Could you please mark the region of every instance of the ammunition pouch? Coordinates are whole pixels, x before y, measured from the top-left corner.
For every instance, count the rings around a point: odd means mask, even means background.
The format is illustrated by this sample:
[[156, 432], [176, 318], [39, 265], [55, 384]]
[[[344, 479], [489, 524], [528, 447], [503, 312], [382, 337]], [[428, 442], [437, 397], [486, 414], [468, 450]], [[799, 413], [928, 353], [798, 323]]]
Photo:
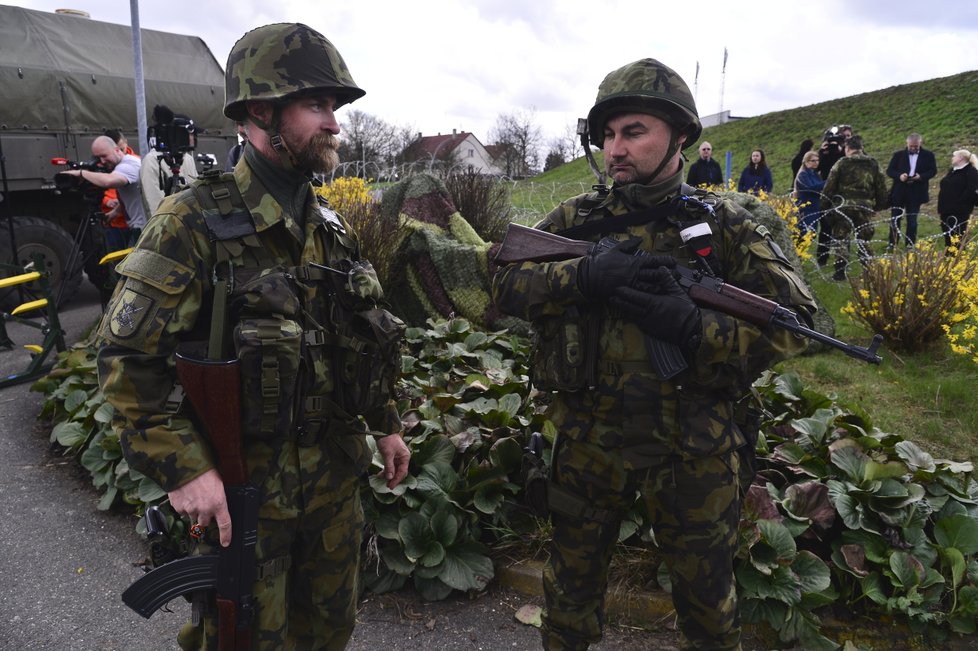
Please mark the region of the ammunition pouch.
[[338, 269], [330, 269], [325, 278], [327, 285], [324, 289], [330, 293], [333, 299], [322, 344], [313, 348], [313, 363], [316, 359], [332, 368], [332, 386], [324, 388], [332, 401], [350, 415], [361, 415], [386, 404], [390, 397], [400, 369], [400, 342], [406, 326], [401, 320], [382, 307], [383, 294], [372, 266], [366, 261], [341, 260], [337, 263]]
[[562, 315], [542, 318], [534, 322], [534, 333], [530, 369], [531, 381], [536, 388], [543, 391], [577, 391], [594, 386], [596, 375], [596, 356], [594, 352], [597, 335], [597, 315], [571, 306]]
[[301, 354], [302, 328], [294, 321], [282, 318], [269, 317], [244, 319], [238, 322], [233, 333], [234, 346], [241, 365], [242, 389], [242, 435], [245, 440], [276, 439], [286, 436], [291, 428], [295, 412]]
[[274, 270], [268, 273], [243, 282], [232, 291], [230, 307], [234, 325], [232, 341], [236, 355], [241, 365], [242, 399], [242, 435], [245, 440], [266, 440], [283, 438], [290, 432], [295, 417], [300, 378], [303, 330], [298, 321], [299, 296], [292, 278], [284, 270]]

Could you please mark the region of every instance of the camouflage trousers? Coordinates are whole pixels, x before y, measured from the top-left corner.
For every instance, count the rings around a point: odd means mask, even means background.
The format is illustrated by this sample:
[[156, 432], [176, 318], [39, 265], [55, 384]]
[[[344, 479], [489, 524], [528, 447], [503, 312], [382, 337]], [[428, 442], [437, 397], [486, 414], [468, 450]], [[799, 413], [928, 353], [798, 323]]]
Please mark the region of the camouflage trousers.
[[639, 470], [626, 470], [621, 449], [604, 448], [585, 442], [564, 439], [559, 443], [552, 466], [552, 483], [582, 499], [586, 513], [576, 516], [552, 512], [553, 534], [550, 559], [544, 571], [545, 610], [542, 631], [544, 649], [551, 651], [582, 651], [601, 637], [604, 603], [610, 561], [618, 536], [622, 516], [631, 506], [639, 490], [672, 581], [672, 597], [683, 639], [682, 649], [740, 649], [740, 631], [733, 566], [740, 509], [737, 452], [694, 460], [666, 459], [659, 465]]
[[873, 254], [870, 243], [875, 233], [875, 227], [873, 221], [876, 213], [869, 208], [853, 205], [838, 209], [831, 219], [831, 233], [833, 240], [832, 247], [835, 253], [836, 269], [845, 271], [848, 266], [850, 243], [854, 238], [859, 261], [866, 265]]
[[[358, 570], [364, 518], [360, 502], [358, 478], [351, 478], [341, 484], [329, 506], [304, 514], [300, 518], [284, 520], [260, 519], [258, 529], [257, 562], [264, 574], [254, 585], [256, 617], [253, 627], [254, 638], [251, 648], [255, 650], [316, 650], [339, 651], [345, 648], [354, 630], [358, 589]], [[217, 649], [217, 621], [211, 604], [198, 627], [188, 623], [181, 632], [178, 641], [182, 650]]]

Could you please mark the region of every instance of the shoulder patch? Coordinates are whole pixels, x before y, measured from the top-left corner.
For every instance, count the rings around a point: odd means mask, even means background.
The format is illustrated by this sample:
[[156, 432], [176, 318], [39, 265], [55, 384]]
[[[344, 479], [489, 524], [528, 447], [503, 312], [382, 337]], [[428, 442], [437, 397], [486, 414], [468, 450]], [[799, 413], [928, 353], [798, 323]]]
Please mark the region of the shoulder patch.
[[150, 297], [126, 286], [116, 301], [112, 312], [109, 318], [109, 328], [112, 334], [120, 339], [125, 339], [130, 337], [140, 330], [141, 325], [148, 315], [152, 313], [156, 302]]

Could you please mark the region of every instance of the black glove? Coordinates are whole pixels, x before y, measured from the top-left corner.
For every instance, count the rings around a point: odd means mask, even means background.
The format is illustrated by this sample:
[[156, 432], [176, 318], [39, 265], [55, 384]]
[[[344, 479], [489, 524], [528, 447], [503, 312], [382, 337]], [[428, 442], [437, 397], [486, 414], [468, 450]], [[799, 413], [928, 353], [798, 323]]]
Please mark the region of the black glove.
[[641, 240], [636, 237], [610, 247], [594, 246], [588, 255], [579, 264], [577, 278], [579, 291], [588, 299], [606, 301], [616, 288], [633, 284], [638, 273], [644, 269], [657, 268], [665, 264], [674, 266], [675, 262], [672, 258], [661, 256], [636, 256], [635, 252]]
[[614, 290], [609, 302], [612, 307], [617, 309], [627, 318], [635, 322], [646, 335], [659, 340], [675, 344], [686, 350], [696, 349], [702, 336], [702, 328], [700, 310], [676, 281], [672, 273], [666, 267], [643, 270], [638, 281], [631, 287], [620, 287]]

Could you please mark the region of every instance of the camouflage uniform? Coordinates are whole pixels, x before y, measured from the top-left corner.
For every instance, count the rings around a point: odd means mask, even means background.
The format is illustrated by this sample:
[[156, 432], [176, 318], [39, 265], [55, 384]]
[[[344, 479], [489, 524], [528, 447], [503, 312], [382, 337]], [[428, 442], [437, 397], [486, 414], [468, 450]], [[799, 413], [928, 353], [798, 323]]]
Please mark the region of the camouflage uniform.
[[[359, 481], [370, 462], [367, 432], [387, 434], [401, 430], [389, 386], [378, 387], [372, 407], [354, 412], [342, 393], [350, 379], [343, 376], [344, 324], [334, 323], [344, 301], [351, 301], [360, 307], [377, 306], [382, 296], [375, 278], [350, 277], [350, 296], [342, 296], [323, 277], [334, 273], [316, 265], [345, 269], [360, 258], [359, 242], [348, 224], [315, 195], [305, 174], [274, 166], [250, 146], [230, 176], [222, 177], [221, 189], [235, 188], [241, 197], [219, 210], [207, 200], [213, 178], [165, 199], [144, 231], [136, 250], [117, 267], [124, 280], [103, 320], [100, 333], [105, 342], [97, 358], [103, 393], [114, 407], [123, 450], [131, 468], [152, 478], [168, 493], [215, 467], [215, 456], [207, 438], [184, 408], [174, 409], [167, 403], [175, 384], [173, 353], [206, 339], [212, 319], [215, 278], [232, 274], [228, 323], [242, 366], [243, 435], [249, 478], [261, 491], [256, 557], [260, 576], [254, 587], [257, 609], [253, 649], [343, 649], [354, 627], [363, 515], [359, 499]], [[217, 648], [214, 614], [206, 613], [203, 627], [186, 626], [179, 639], [182, 648]], [[211, 527], [212, 537], [197, 552], [212, 552], [217, 532]], [[397, 320], [387, 323], [396, 339], [400, 332]], [[248, 350], [259, 351], [257, 361], [243, 357]]]
[[840, 159], [832, 167], [823, 190], [823, 223], [828, 220], [835, 251], [836, 279], [844, 277], [848, 264], [850, 240], [855, 236], [857, 251], [860, 261], [865, 265], [873, 255], [870, 244], [875, 232], [873, 220], [877, 211], [885, 207], [887, 200], [887, 179], [876, 160], [860, 152]]
[[[604, 305], [589, 304], [578, 288], [578, 270], [583, 257], [558, 262], [513, 264], [500, 270], [494, 279], [494, 298], [501, 311], [534, 322], [540, 358], [565, 354], [563, 350], [586, 350], [584, 365], [594, 378], [565, 376], [548, 413], [560, 432], [553, 457], [550, 496], [553, 531], [551, 557], [543, 575], [547, 608], [543, 619], [544, 649], [579, 650], [600, 638], [609, 565], [623, 515], [640, 492], [672, 579], [673, 597], [686, 648], [737, 649], [740, 637], [732, 562], [736, 546], [740, 504], [740, 449], [747, 442], [735, 412], [735, 402], [747, 392], [750, 382], [774, 361], [805, 348], [805, 341], [787, 332], [761, 329], [713, 310], [701, 309], [702, 339], [690, 356], [689, 368], [669, 380], [660, 380], [651, 367], [644, 334], [636, 324]], [[697, 194], [715, 208], [715, 216], [688, 201], [672, 217], [660, 217], [610, 233], [616, 240], [641, 239], [640, 250], [675, 258], [678, 265], [690, 266], [692, 254], [682, 243], [679, 230], [689, 221], [709, 224], [719, 273], [730, 283], [798, 310], [804, 316], [815, 309], [811, 295], [763, 228], [752, 221], [748, 212], [711, 194]], [[562, 203], [536, 227], [550, 232], [663, 204], [694, 189], [682, 185], [682, 167], [666, 180], [612, 187], [608, 196], [582, 195]], [[567, 331], [583, 333], [572, 347], [560, 338]]]

